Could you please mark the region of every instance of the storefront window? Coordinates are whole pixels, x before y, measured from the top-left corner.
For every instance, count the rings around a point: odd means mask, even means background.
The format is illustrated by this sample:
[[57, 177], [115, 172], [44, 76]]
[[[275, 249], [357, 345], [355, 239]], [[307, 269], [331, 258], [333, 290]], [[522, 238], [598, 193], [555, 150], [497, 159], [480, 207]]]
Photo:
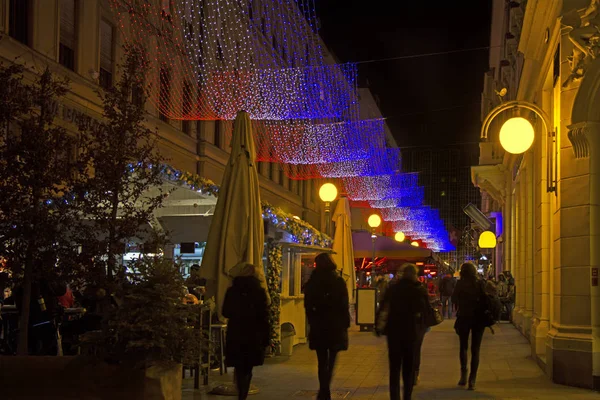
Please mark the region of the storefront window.
[[303, 254], [301, 257], [301, 262], [300, 266], [301, 270], [301, 293], [303, 294], [306, 283], [310, 277], [314, 269], [314, 259], [317, 254]]
[[190, 270], [192, 265], [196, 264], [201, 265], [204, 252], [206, 244], [206, 242], [195, 242], [193, 250], [189, 248], [189, 244], [176, 244], [174, 251], [174, 255], [175, 259], [179, 261], [180, 271], [183, 277], [186, 278], [190, 275]]

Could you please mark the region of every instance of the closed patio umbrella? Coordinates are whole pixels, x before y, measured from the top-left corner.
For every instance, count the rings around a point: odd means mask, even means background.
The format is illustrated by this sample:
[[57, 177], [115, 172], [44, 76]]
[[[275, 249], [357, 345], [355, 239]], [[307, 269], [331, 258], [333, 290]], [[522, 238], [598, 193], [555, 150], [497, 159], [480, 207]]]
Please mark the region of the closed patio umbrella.
[[264, 244], [264, 230], [257, 169], [255, 160], [256, 154], [250, 119], [246, 112], [242, 111], [236, 116], [229, 160], [226, 165], [209, 231], [201, 268], [201, 276], [207, 279], [206, 289], [208, 297], [214, 296], [219, 316], [226, 291], [236, 272], [231, 269], [241, 262], [247, 262], [256, 266], [257, 275], [266, 291], [266, 283], [262, 260]]
[[341, 197], [338, 202], [333, 215], [333, 219], [335, 222], [335, 231], [333, 245], [333, 251], [335, 252], [332, 257], [346, 282], [351, 305], [355, 303], [356, 276], [355, 269], [353, 244], [350, 217], [350, 206], [347, 197]]

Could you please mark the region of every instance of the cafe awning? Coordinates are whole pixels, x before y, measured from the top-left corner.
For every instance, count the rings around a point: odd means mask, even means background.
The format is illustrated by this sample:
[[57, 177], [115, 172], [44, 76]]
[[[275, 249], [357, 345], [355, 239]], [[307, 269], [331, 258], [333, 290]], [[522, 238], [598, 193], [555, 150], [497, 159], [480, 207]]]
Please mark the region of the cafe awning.
[[[433, 255], [432, 250], [413, 246], [408, 243], [402, 242], [398, 242], [392, 238], [384, 236], [377, 236], [375, 243], [375, 254], [377, 258], [384, 257], [392, 259], [401, 259], [410, 260], [425, 259]], [[355, 258], [371, 258], [373, 253], [373, 246], [371, 234], [362, 230], [361, 232], [353, 232], [352, 236]]]

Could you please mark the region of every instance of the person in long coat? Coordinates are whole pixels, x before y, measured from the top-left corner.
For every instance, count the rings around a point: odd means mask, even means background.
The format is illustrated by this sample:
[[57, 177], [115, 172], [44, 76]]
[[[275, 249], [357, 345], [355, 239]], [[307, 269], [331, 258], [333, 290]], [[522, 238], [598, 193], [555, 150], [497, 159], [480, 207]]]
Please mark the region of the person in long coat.
[[264, 361], [266, 348], [269, 343], [268, 301], [266, 293], [259, 280], [255, 275], [255, 265], [245, 263], [235, 267], [236, 275], [231, 286], [226, 293], [222, 309], [222, 314], [228, 321], [225, 351], [225, 359], [227, 366], [235, 368], [236, 383], [238, 392], [238, 399], [243, 400], [247, 398], [251, 383], [253, 367], [263, 365]]
[[405, 264], [401, 267], [402, 277], [388, 288], [386, 295], [378, 312], [377, 320], [382, 319], [382, 313], [386, 314], [386, 319], [383, 331], [375, 333], [387, 335], [389, 366], [389, 377], [390, 399], [395, 400], [400, 400], [400, 375], [402, 374], [403, 384], [403, 400], [410, 400], [415, 382], [415, 364], [420, 361], [420, 355], [417, 360], [417, 353], [420, 349], [426, 328], [424, 319], [429, 305], [429, 298], [427, 290], [418, 280], [418, 268], [413, 264]]
[[336, 359], [337, 353], [348, 349], [348, 328], [350, 327], [349, 298], [345, 281], [336, 271], [336, 265], [328, 254], [322, 253], [315, 258], [316, 267], [306, 284], [304, 294], [305, 308], [309, 326], [309, 348], [316, 351], [318, 360], [319, 393], [317, 400], [331, 400], [330, 386]]
[[[452, 302], [458, 306], [457, 317], [454, 327], [459, 339], [460, 345], [459, 356], [461, 368], [461, 376], [458, 386], [464, 386], [468, 384], [468, 390], [475, 390], [476, 379], [480, 358], [480, 349], [485, 329], [485, 327], [479, 316], [478, 309], [480, 306], [480, 299], [483, 292], [483, 286], [477, 275], [476, 267], [471, 263], [463, 263], [460, 269], [460, 278], [453, 293]], [[469, 374], [467, 363], [468, 357], [469, 337], [471, 335], [471, 361], [470, 365], [471, 369]]]

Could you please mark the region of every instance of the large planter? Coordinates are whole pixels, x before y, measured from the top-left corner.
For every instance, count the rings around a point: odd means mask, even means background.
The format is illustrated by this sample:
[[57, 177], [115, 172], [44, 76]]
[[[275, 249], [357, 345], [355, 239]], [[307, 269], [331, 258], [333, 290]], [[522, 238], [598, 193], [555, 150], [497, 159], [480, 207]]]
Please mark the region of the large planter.
[[27, 356], [21, 357], [7, 356], [0, 358], [0, 396], [3, 400], [46, 399], [115, 400], [181, 400], [182, 370], [181, 364], [169, 363], [159, 364], [144, 369], [131, 366], [108, 364], [93, 358], [85, 357], [43, 357]]

